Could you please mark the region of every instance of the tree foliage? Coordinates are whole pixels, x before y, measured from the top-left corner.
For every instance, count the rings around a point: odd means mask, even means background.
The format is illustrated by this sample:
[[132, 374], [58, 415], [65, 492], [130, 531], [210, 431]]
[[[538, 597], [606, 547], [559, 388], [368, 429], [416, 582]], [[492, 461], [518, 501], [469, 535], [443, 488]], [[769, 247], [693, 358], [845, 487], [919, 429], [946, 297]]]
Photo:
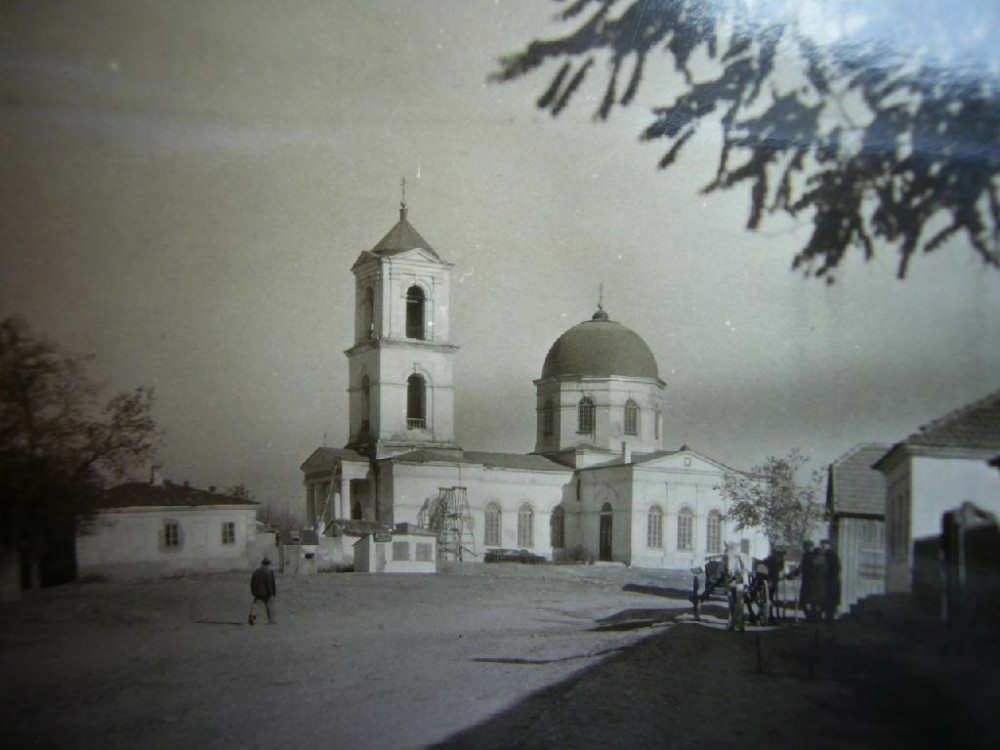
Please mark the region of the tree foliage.
[[814, 473], [810, 482], [802, 484], [797, 478], [807, 459], [794, 449], [787, 457], [770, 457], [762, 464], [753, 468], [749, 473], [727, 472], [721, 485], [716, 488], [728, 505], [726, 519], [735, 521], [737, 529], [758, 527], [764, 530], [772, 546], [787, 548], [798, 548], [816, 526], [825, 521], [826, 513], [822, 487], [822, 475]]
[[55, 528], [72, 528], [92, 515], [94, 504], [107, 478], [120, 478], [130, 467], [151, 459], [161, 439], [151, 415], [153, 396], [151, 389], [140, 388], [101, 399], [102, 388], [85, 374], [89, 358], [69, 354], [32, 335], [23, 321], [11, 317], [0, 322], [0, 527], [0, 545], [39, 552]]
[[747, 227], [757, 230], [766, 214], [778, 212], [812, 219], [812, 234], [793, 260], [793, 267], [829, 281], [851, 248], [872, 259], [878, 243], [898, 251], [897, 277], [904, 278], [914, 253], [934, 251], [955, 235], [963, 235], [986, 266], [1000, 267], [1000, 102], [998, 98], [998, 61], [989, 29], [995, 11], [967, 0], [870, 3], [843, 0], [830, 6], [839, 14], [824, 24], [810, 23], [808, 11], [825, 6], [819, 2], [779, 3], [739, 0], [555, 0], [564, 6], [556, 20], [572, 26], [562, 37], [531, 42], [523, 51], [501, 59], [495, 81], [518, 78], [551, 61], [561, 63], [536, 105], [557, 117], [606, 60], [606, 82], [594, 118], [605, 121], [616, 106], [633, 103], [654, 54], [668, 54], [680, 76], [676, 97], [655, 108], [641, 138], [667, 143], [658, 166], [668, 169], [705, 122], [720, 122], [722, 140], [714, 175], [703, 192], [748, 186], [751, 199]]

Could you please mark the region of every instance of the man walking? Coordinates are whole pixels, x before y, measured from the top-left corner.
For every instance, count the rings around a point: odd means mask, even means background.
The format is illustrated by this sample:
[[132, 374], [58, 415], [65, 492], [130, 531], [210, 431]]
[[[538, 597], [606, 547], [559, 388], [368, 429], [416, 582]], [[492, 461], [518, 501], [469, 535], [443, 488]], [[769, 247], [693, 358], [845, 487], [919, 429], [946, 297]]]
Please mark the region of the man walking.
[[248, 620], [250, 625], [254, 625], [256, 618], [255, 609], [258, 601], [263, 602], [269, 623], [273, 625], [276, 621], [276, 614], [273, 601], [276, 597], [276, 585], [274, 573], [270, 566], [271, 561], [266, 556], [259, 567], [252, 574], [250, 586], [253, 597]]

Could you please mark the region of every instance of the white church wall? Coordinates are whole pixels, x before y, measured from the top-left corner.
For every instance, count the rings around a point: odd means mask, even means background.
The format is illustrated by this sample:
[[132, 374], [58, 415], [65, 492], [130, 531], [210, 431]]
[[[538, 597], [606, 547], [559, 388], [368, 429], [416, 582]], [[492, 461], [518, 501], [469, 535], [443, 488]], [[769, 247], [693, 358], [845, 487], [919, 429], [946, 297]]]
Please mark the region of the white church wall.
[[[423, 508], [437, 497], [441, 488], [461, 486], [466, 487], [477, 557], [481, 560], [487, 548], [485, 541], [485, 510], [487, 503], [495, 500], [501, 507], [501, 547], [524, 548], [551, 559], [554, 551], [551, 542], [551, 511], [563, 501], [565, 486], [571, 478], [571, 472], [535, 472], [518, 470], [485, 468], [479, 465], [433, 463], [411, 464], [394, 463], [392, 467], [393, 509], [393, 523], [407, 522], [417, 524]], [[532, 507], [532, 544], [520, 544], [518, 538], [518, 512], [524, 503]]]
[[579, 474], [579, 493], [580, 501], [576, 509], [579, 535], [575, 542], [587, 556], [600, 560], [600, 533], [602, 512], [606, 504], [611, 507], [612, 539], [611, 560], [632, 565], [631, 492], [630, 477], [631, 467], [617, 466], [584, 471]]

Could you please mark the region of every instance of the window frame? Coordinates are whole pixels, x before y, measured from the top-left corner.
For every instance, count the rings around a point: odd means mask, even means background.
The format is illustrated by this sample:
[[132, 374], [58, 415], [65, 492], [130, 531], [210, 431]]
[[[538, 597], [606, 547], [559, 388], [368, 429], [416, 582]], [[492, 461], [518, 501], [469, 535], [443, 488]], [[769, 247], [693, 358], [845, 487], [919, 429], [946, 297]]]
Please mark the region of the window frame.
[[594, 400], [590, 397], [585, 395], [580, 398], [577, 407], [577, 415], [578, 419], [577, 434], [593, 434], [595, 427], [595, 407]]
[[427, 296], [423, 288], [418, 284], [413, 284], [406, 290], [405, 301], [405, 338], [413, 340], [427, 340], [426, 314], [427, 304]]
[[685, 505], [678, 511], [677, 538], [677, 549], [684, 551], [694, 551], [694, 512], [690, 507]]
[[221, 544], [224, 546], [234, 546], [236, 543], [236, 537], [235, 522], [231, 521], [224, 521], [221, 525]]
[[550, 518], [550, 543], [553, 549], [565, 549], [565, 510], [561, 505], [553, 508]]
[[640, 412], [638, 404], [631, 398], [626, 401], [624, 408], [624, 434], [632, 436], [639, 436], [639, 424]]
[[407, 379], [407, 394], [406, 417], [407, 429], [426, 429], [426, 393], [427, 387], [426, 380], [420, 373], [414, 372]]
[[173, 519], [167, 519], [163, 521], [162, 530], [162, 547], [167, 550], [180, 550], [182, 543], [182, 538], [180, 522]]
[[719, 553], [723, 551], [723, 542], [722, 513], [716, 509], [712, 509], [707, 515], [706, 520], [706, 553]]
[[520, 505], [517, 512], [517, 548], [529, 549], [534, 547], [534, 510], [530, 503], [525, 502]]
[[484, 546], [489, 547], [497, 547], [501, 546], [502, 540], [502, 509], [497, 501], [489, 501], [484, 508]]
[[657, 504], [650, 507], [647, 513], [647, 524], [646, 547], [654, 549], [664, 549], [664, 513], [662, 508]]

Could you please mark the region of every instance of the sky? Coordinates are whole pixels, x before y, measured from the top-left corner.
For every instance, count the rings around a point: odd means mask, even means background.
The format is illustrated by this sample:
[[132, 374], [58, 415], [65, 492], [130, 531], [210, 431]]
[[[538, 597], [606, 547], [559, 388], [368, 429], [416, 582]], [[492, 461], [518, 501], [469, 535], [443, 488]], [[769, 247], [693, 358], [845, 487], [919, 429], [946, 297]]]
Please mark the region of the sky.
[[0, 3], [0, 316], [21, 315], [35, 332], [76, 353], [96, 355], [90, 372], [112, 391], [152, 385], [156, 392], [155, 418], [164, 431], [163, 476], [202, 487], [244, 483], [259, 500], [275, 505], [304, 503], [299, 466], [318, 445], [343, 446], [347, 439], [347, 358], [354, 309], [352, 263], [396, 222], [403, 177], [410, 221], [440, 256], [454, 264], [451, 304], [457, 439], [466, 449], [530, 452], [535, 438], [534, 381], [555, 338], [596, 311], [599, 284], [609, 316], [639, 333], [652, 349], [665, 382], [664, 447], [684, 445], [742, 470], [798, 446], [818, 470], [860, 442], [896, 442], [929, 421], [1000, 388], [1000, 272], [987, 270], [960, 239], [912, 263], [907, 281], [895, 279], [896, 255], [882, 252], [870, 262], [849, 258], [832, 286], [790, 270], [792, 256], [810, 234], [808, 220], [770, 219], [758, 233], [745, 230], [749, 197], [741, 191], [701, 195], [714, 167], [718, 133], [701, 132], [675, 168], [657, 171], [662, 146], [637, 139], [650, 110], [679, 79], [662, 63], [636, 103], [598, 124], [591, 118], [601, 90], [586, 89], [558, 120], [534, 108], [555, 68], [511, 83], [488, 83], [500, 57], [561, 29], [551, 18], [559, 6], [539, 0], [293, 0], [18, 2]]

